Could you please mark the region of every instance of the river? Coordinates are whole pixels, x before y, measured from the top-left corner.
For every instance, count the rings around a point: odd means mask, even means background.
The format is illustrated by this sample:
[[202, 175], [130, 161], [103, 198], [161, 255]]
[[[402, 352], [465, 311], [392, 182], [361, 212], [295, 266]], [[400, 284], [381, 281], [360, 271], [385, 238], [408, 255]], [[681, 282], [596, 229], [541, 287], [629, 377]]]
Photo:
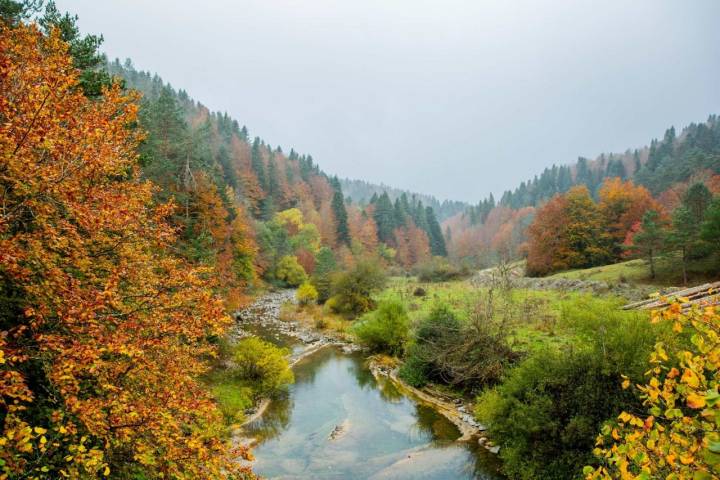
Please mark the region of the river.
[[[262, 417], [245, 426], [243, 434], [258, 440], [253, 450], [256, 460], [253, 465], [254, 472], [271, 479], [415, 479], [438, 480], [463, 479], [499, 479], [497, 458], [473, 442], [455, 442], [460, 435], [456, 426], [429, 407], [421, 405], [399, 392], [389, 380], [375, 378], [365, 364], [363, 355], [359, 353], [345, 353], [334, 347], [326, 347], [303, 359], [294, 366], [296, 380], [284, 397], [273, 401]], [[250, 325], [253, 333], [277, 344], [299, 350], [299, 341], [278, 331], [271, 325]]]

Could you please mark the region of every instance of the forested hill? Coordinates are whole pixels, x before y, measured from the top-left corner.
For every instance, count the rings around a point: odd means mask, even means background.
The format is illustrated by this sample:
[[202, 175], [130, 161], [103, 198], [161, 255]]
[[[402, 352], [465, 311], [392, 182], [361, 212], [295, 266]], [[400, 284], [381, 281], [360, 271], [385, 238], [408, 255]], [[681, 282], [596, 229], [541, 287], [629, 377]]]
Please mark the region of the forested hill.
[[396, 188], [383, 184], [377, 184], [361, 180], [347, 179], [341, 179], [340, 181], [344, 194], [354, 202], [365, 204], [370, 203], [373, 197], [381, 196], [385, 192], [393, 202], [405, 195], [409, 198], [414, 198], [426, 205], [432, 207], [436, 214], [439, 221], [443, 221], [459, 213], [466, 211], [470, 206], [467, 202], [448, 200], [441, 201], [431, 195], [418, 193]]
[[506, 191], [498, 201], [491, 195], [466, 211], [444, 222], [451, 256], [477, 266], [493, 264], [499, 257], [520, 258], [532, 250], [532, 242], [528, 243], [527, 229], [535, 221], [537, 211], [557, 195], [566, 199], [574, 187], [586, 189], [590, 202], [604, 202], [611, 193], [623, 189], [627, 195], [633, 193], [647, 200], [652, 199], [662, 215], [668, 215], [684, 202], [686, 193], [692, 185], [701, 184], [712, 194], [720, 193], [720, 120], [717, 115], [711, 115], [705, 122], [689, 124], [678, 134], [674, 127], [668, 128], [662, 138], [652, 140], [648, 146], [618, 154], [602, 154], [593, 160], [581, 157], [572, 165], [553, 165], [531, 180], [523, 182], [513, 191]]
[[[648, 146], [632, 150], [628, 149], [623, 153], [602, 153], [594, 161], [580, 156], [574, 164], [547, 167], [540, 175], [536, 175], [532, 180], [524, 181], [513, 191], [506, 191], [497, 203], [516, 209], [529, 206], [536, 206], [556, 194], [568, 191], [572, 186], [581, 184], [587, 186], [591, 193], [596, 194], [606, 178], [618, 177], [622, 179], [632, 179], [635, 183], [645, 186], [653, 195], [658, 196], [668, 189], [675, 183], [687, 181], [692, 176], [704, 172], [720, 173], [720, 121], [717, 115], [711, 115], [705, 122], [689, 124], [678, 135], [674, 127], [667, 129], [662, 139], [653, 139]], [[479, 218], [483, 217], [497, 204], [491, 195], [474, 207], [470, 214]]]
[[[280, 147], [273, 147], [257, 136], [252, 139], [247, 129], [225, 113], [212, 112], [181, 90], [176, 90], [156, 75], [136, 70], [128, 60], [123, 65], [117, 60], [105, 66], [112, 76], [123, 78], [127, 89], [141, 91], [139, 122], [148, 134], [140, 149], [144, 175], [162, 188], [160, 194], [186, 205], [185, 218], [179, 218], [180, 229], [187, 237], [188, 255], [195, 259], [216, 256], [218, 243], [232, 249], [233, 240], [202, 236], [208, 229], [199, 221], [207, 215], [196, 210], [209, 203], [217, 205], [216, 222], [230, 222], [247, 214], [256, 222], [238, 221], [249, 226], [249, 234], [256, 239], [258, 253], [253, 270], [250, 256], [240, 261], [242, 268], [228, 266], [228, 278], [224, 285], [241, 285], [256, 273], [264, 280], [276, 284], [288, 284], [285, 277], [288, 264], [304, 274], [312, 274], [318, 259], [328, 257], [320, 252], [323, 246], [337, 259], [347, 264], [361, 258], [381, 256], [388, 262], [410, 267], [435, 255], [446, 255], [445, 243], [433, 205], [444, 205], [433, 199], [400, 195], [392, 201], [388, 195], [375, 195], [368, 204], [346, 204], [341, 181], [322, 172], [310, 155], [300, 155], [292, 149], [286, 154]], [[211, 197], [218, 197], [213, 203], [201, 198], [206, 190]], [[217, 231], [232, 230], [231, 224], [217, 226]]]

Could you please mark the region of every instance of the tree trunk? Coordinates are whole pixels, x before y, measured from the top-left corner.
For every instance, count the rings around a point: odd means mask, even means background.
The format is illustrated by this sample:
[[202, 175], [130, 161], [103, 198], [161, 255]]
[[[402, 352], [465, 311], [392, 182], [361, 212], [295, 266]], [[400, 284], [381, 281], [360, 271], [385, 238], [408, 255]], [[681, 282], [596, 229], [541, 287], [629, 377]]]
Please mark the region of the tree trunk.
[[649, 252], [649, 260], [651, 275], [651, 279], [655, 279], [655, 275], [654, 258], [652, 248]]

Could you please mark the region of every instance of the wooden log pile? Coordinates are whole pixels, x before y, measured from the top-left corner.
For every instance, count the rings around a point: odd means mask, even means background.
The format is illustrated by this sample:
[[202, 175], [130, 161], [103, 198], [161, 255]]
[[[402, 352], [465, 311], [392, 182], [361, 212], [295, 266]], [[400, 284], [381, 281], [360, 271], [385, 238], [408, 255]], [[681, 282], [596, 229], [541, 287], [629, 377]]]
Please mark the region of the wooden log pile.
[[645, 300], [628, 304], [622, 307], [623, 310], [654, 310], [667, 308], [672, 303], [678, 299], [683, 298], [682, 309], [688, 309], [695, 305], [707, 306], [714, 305], [720, 305], [720, 282], [712, 282], [686, 289], [675, 291], [668, 295]]

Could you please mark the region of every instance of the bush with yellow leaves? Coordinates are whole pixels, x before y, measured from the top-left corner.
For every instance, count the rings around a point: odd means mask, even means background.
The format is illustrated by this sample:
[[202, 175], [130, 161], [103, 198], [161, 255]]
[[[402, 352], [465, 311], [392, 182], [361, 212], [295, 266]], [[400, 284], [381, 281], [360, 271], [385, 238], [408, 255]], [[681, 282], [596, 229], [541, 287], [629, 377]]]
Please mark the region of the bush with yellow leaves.
[[[605, 425], [598, 439], [595, 453], [604, 464], [598, 468], [584, 467], [585, 479], [642, 479], [707, 480], [720, 478], [720, 395], [718, 388], [720, 365], [720, 316], [715, 307], [695, 307], [684, 313], [680, 303], [674, 303], [666, 310], [653, 313], [652, 322], [670, 322], [678, 337], [687, 338], [682, 347], [674, 348], [662, 343], [656, 344], [650, 359], [649, 381], [645, 384], [636, 386], [648, 410], [643, 413], [622, 412], [614, 423]], [[627, 378], [622, 387], [632, 388]]]

